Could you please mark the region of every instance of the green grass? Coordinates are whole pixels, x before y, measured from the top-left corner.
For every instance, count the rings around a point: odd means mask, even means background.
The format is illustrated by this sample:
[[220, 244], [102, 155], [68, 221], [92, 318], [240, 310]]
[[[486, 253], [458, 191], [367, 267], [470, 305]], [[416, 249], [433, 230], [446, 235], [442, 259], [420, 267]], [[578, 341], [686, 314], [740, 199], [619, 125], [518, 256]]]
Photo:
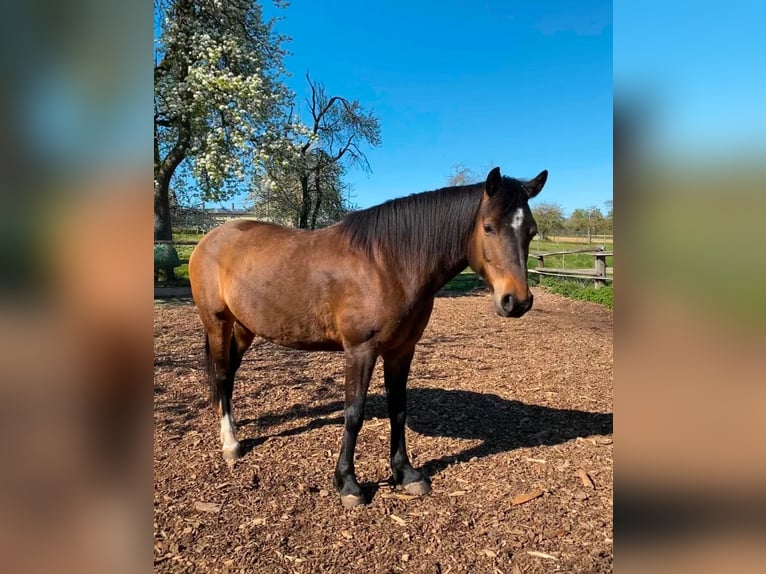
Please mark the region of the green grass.
[[182, 231], [178, 232], [173, 232], [173, 239], [177, 241], [198, 241], [202, 238], [204, 234], [200, 233], [185, 232]]
[[470, 292], [480, 286], [484, 285], [483, 280], [474, 273], [470, 268], [466, 268], [466, 269], [449, 281], [442, 289], [443, 291], [454, 294]]
[[[199, 233], [177, 232], [173, 232], [173, 239], [177, 241], [198, 241], [202, 238], [204, 234]], [[188, 285], [188, 264], [183, 264], [175, 269], [176, 279], [182, 283], [186, 282]], [[180, 259], [188, 260], [194, 248], [194, 245], [177, 245], [176, 248]]]
[[547, 291], [573, 299], [587, 301], [597, 303], [605, 306], [610, 309], [614, 309], [613, 296], [613, 286], [609, 285], [596, 289], [592, 280], [586, 279], [567, 279], [551, 277], [534, 277], [530, 276], [530, 285], [539, 285], [545, 288]]
[[[596, 289], [592, 279], [570, 279], [550, 277], [539, 277], [535, 275], [529, 275], [529, 286], [542, 286], [548, 291], [570, 298], [601, 304], [613, 310], [613, 287], [609, 285]], [[451, 294], [457, 294], [466, 293], [484, 285], [483, 281], [470, 269], [466, 269], [446, 284], [442, 291]]]
[[[560, 278], [530, 274], [529, 279], [530, 285], [540, 285], [550, 292], [574, 299], [599, 303], [613, 310], [613, 285], [609, 285], [596, 289], [592, 279]], [[595, 264], [595, 259], [593, 255], [583, 254], [566, 254], [566, 255], [545, 256], [544, 262], [545, 268], [585, 269], [593, 268]], [[581, 249], [589, 247], [595, 249], [601, 246], [607, 251], [613, 251], [613, 244], [601, 244], [596, 240], [590, 245], [579, 243], [568, 243], [533, 240], [530, 246], [530, 253], [540, 253]], [[536, 269], [538, 261], [531, 257], [528, 262], [529, 269]], [[613, 255], [606, 258], [606, 267], [613, 267]]]
[[[577, 279], [573, 278], [541, 277], [534, 274], [529, 274], [529, 282], [531, 286], [539, 285], [551, 292], [573, 299], [594, 302], [613, 309], [613, 286], [609, 285], [596, 289], [593, 280], [589, 278]], [[592, 255], [582, 254], [568, 254], [545, 257], [545, 267], [554, 267], [570, 269], [579, 269], [594, 268], [595, 259]], [[484, 285], [483, 281], [469, 269], [466, 269], [446, 284], [442, 291], [454, 294], [469, 292]], [[530, 253], [562, 251], [587, 248], [584, 244], [541, 241], [533, 241], [530, 247]], [[528, 267], [533, 270], [537, 265], [537, 260], [531, 256], [528, 262]], [[608, 268], [613, 266], [613, 256], [606, 259]], [[605, 245], [606, 250], [612, 250], [612, 245]], [[594, 242], [590, 247], [595, 248], [600, 245]]]

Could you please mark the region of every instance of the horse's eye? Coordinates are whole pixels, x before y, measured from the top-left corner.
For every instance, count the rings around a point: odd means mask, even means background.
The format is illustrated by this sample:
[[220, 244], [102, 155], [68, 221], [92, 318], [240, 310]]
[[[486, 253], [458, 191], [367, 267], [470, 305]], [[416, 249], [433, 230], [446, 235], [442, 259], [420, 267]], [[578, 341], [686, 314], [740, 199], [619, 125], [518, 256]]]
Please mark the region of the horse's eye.
[[484, 226], [483, 227], [486, 234], [490, 234], [494, 233], [494, 230], [492, 226], [488, 224], [484, 224]]

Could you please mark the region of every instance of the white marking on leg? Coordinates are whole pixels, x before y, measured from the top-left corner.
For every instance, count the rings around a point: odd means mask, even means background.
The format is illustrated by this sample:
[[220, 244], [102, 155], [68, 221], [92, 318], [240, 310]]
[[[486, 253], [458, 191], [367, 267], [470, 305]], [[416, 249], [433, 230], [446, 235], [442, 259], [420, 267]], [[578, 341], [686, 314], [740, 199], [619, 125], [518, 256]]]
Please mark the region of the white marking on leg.
[[236, 426], [232, 417], [229, 413], [221, 418], [221, 425], [220, 436], [223, 447], [222, 449], [224, 456], [227, 460], [238, 458], [239, 454], [239, 444], [235, 436], [235, 430]]
[[511, 224], [512, 229], [516, 231], [522, 226], [524, 219], [524, 213], [523, 208], [517, 208], [513, 215], [512, 219]]

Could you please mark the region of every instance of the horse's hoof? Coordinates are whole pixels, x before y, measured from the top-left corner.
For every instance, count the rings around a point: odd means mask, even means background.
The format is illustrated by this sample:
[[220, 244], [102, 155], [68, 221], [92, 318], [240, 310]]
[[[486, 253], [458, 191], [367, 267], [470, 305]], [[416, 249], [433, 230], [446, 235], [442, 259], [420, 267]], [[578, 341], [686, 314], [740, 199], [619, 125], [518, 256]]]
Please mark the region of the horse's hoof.
[[242, 456], [240, 447], [239, 443], [236, 443], [228, 445], [224, 445], [222, 449], [223, 454], [223, 458], [228, 462], [226, 463], [232, 464], [238, 459]]
[[404, 491], [412, 495], [420, 496], [429, 494], [431, 491], [430, 485], [426, 479], [415, 482], [413, 482], [403, 485]]
[[341, 502], [344, 508], [351, 509], [366, 503], [363, 497], [351, 494], [347, 495], [341, 495]]

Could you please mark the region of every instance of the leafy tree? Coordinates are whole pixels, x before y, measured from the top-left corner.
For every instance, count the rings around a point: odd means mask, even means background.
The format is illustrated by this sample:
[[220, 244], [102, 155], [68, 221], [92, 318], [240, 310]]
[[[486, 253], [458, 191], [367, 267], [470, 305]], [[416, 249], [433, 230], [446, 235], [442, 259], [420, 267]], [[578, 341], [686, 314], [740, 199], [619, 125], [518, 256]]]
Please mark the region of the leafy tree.
[[600, 209], [595, 206], [588, 207], [588, 212], [590, 219], [590, 225], [591, 233], [596, 234], [602, 234], [606, 232], [607, 228], [607, 221]]
[[537, 204], [531, 209], [536, 222], [540, 239], [547, 239], [550, 234], [563, 229], [565, 220], [561, 206], [555, 203], [549, 202], [542, 202]]
[[272, 21], [264, 22], [261, 4], [250, 0], [154, 0], [155, 22], [161, 28], [155, 47], [154, 86], [154, 239], [172, 239], [170, 184], [181, 168], [183, 179], [193, 181], [203, 200], [226, 200], [254, 168], [274, 155], [286, 158], [293, 147], [288, 135], [304, 129], [287, 115], [292, 95], [282, 82], [285, 37], [274, 34]]
[[608, 211], [605, 217], [605, 233], [613, 233], [614, 229], [613, 214], [613, 200], [607, 200], [604, 204], [608, 207]]
[[595, 233], [600, 233], [604, 231], [605, 227], [605, 220], [603, 215], [598, 207], [592, 206], [586, 209], [580, 208], [574, 210], [567, 220], [567, 228], [571, 231], [577, 234], [587, 234], [589, 244], [591, 241], [591, 236]]
[[587, 233], [588, 225], [588, 217], [587, 210], [583, 208], [579, 208], [572, 211], [566, 221], [566, 227], [568, 231], [577, 234]]
[[264, 173], [255, 176], [252, 195], [256, 203], [256, 210], [261, 212], [265, 209], [285, 221], [289, 221], [297, 227], [313, 229], [320, 225], [337, 220], [350, 207], [344, 199], [345, 187], [341, 178], [350, 167], [356, 166], [370, 172], [369, 163], [362, 149], [362, 145], [378, 146], [381, 142], [379, 121], [372, 112], [365, 111], [357, 100], [352, 101], [340, 96], [329, 97], [323, 85], [312, 80], [307, 73], [306, 78], [312, 94], [306, 101], [311, 118], [307, 129], [291, 134], [293, 147], [287, 149], [289, 157], [274, 156], [266, 163]]

